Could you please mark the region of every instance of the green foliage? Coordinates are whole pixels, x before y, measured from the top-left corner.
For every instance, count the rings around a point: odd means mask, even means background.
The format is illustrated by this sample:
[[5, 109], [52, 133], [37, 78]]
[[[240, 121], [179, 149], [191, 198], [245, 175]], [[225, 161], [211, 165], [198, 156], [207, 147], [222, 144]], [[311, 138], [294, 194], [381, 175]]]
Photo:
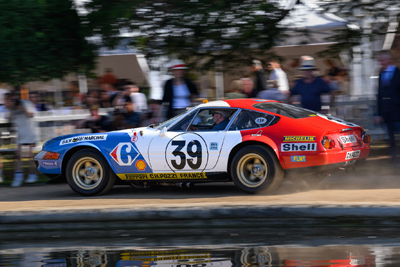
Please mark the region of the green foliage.
[[208, 61], [201, 64], [203, 69], [209, 69], [215, 66], [216, 61], [223, 60], [226, 67], [228, 62], [232, 64], [249, 63], [253, 58], [261, 59], [267, 55], [267, 50], [274, 46], [283, 36], [284, 28], [277, 25], [290, 11], [281, 9], [277, 5], [264, 0], [178, 0], [174, 1], [164, 0], [92, 0], [85, 5], [89, 12], [86, 23], [91, 30], [93, 36], [101, 37], [104, 45], [110, 47], [117, 45], [120, 40], [120, 33], [132, 36], [132, 45], [141, 50], [149, 59], [168, 54], [196, 63], [196, 59], [208, 58]]
[[9, 0], [0, 2], [0, 49], [1, 53], [0, 62], [0, 82], [4, 82], [17, 85], [32, 81], [63, 77], [70, 72], [87, 72], [94, 69], [95, 47], [87, 42], [81, 20], [73, 6], [72, 0]]
[[382, 0], [378, 1], [366, 0], [321, 0], [319, 3], [323, 11], [321, 12], [330, 12], [342, 18], [347, 20], [348, 23], [357, 27], [354, 27], [338, 31], [329, 39], [338, 43], [322, 53], [324, 54], [336, 54], [344, 50], [348, 50], [355, 46], [363, 43], [366, 39], [373, 41], [382, 38], [387, 32], [389, 23], [392, 21], [400, 21], [399, 17], [400, 11], [400, 1], [396, 0]]

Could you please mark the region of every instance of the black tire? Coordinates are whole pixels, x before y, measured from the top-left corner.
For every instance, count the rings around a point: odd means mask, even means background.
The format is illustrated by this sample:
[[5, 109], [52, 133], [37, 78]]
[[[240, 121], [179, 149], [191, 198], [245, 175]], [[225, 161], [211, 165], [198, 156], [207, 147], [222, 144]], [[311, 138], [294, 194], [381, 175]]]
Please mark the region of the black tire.
[[252, 145], [243, 148], [238, 151], [233, 158], [230, 168], [230, 173], [233, 181], [238, 188], [248, 193], [255, 193], [261, 191], [266, 192], [270, 192], [276, 189], [281, 183], [284, 175], [284, 171], [281, 166], [277, 158], [272, 150], [261, 146]]
[[104, 158], [101, 153], [93, 149], [86, 149], [76, 152], [70, 159], [66, 168], [66, 178], [69, 185], [73, 191], [83, 196], [91, 196], [104, 194], [112, 188], [116, 180], [116, 176], [105, 159]]

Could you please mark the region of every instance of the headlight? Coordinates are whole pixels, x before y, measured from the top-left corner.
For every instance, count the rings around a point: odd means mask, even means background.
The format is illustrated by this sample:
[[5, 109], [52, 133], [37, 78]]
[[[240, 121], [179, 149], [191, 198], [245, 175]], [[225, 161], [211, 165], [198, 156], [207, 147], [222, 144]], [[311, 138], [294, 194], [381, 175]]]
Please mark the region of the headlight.
[[46, 151], [42, 150], [35, 156], [35, 159], [40, 160], [38, 159], [45, 160], [58, 160], [60, 156], [60, 153]]

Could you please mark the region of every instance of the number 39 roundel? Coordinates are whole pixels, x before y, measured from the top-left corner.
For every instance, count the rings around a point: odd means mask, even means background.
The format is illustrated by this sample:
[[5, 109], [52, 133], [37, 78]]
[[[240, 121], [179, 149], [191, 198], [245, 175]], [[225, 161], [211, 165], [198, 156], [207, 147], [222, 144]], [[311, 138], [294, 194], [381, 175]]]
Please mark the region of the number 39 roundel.
[[175, 171], [186, 170], [197, 171], [202, 172], [206, 168], [208, 161], [208, 149], [206, 144], [203, 138], [196, 134], [192, 133], [186, 133], [177, 136], [172, 139], [167, 145], [165, 153], [166, 153], [166, 159], [167, 163], [171, 170]]

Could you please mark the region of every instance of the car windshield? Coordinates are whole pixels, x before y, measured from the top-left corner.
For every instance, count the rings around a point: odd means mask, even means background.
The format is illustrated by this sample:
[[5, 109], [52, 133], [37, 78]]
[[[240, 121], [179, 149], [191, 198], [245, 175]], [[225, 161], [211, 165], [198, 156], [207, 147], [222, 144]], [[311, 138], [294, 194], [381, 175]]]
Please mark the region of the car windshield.
[[159, 130], [163, 129], [165, 127], [167, 128], [183, 118], [194, 109], [192, 108], [185, 112], [178, 115], [164, 122], [157, 124], [148, 126], [150, 127]]
[[295, 106], [287, 104], [274, 102], [264, 102], [266, 103], [261, 103], [253, 105], [254, 108], [257, 108], [266, 111], [285, 116], [287, 117], [296, 119], [301, 118], [305, 118], [315, 116], [319, 115], [317, 114], [319, 113], [310, 110]]

